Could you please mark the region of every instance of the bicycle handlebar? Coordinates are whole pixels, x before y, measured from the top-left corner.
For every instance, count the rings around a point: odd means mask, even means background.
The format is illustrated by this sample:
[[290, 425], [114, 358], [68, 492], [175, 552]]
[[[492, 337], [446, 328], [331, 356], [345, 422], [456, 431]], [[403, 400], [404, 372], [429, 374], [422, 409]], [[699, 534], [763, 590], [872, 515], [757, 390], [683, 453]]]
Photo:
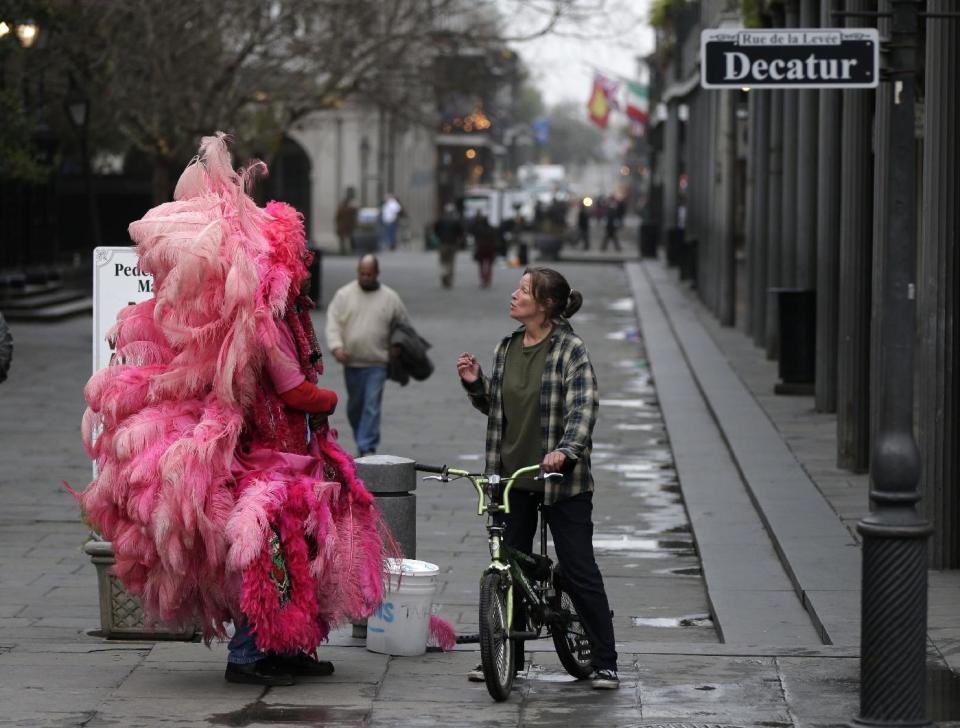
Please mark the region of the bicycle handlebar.
[[441, 474], [445, 473], [447, 469], [447, 465], [439, 466], [423, 464], [418, 462], [415, 465], [415, 469], [419, 471], [433, 473]]

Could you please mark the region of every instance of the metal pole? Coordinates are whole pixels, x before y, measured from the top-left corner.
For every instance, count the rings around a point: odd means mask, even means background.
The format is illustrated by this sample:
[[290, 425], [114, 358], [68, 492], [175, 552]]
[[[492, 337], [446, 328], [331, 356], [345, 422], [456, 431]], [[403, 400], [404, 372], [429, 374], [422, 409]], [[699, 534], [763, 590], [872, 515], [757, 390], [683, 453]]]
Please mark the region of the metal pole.
[[336, 129], [335, 181], [334, 188], [334, 200], [333, 198], [334, 210], [338, 207], [341, 199], [344, 194], [343, 185], [343, 118], [339, 116], [335, 119]]
[[81, 154], [84, 178], [85, 192], [88, 210], [88, 216], [92, 241], [94, 247], [101, 245], [101, 238], [100, 223], [93, 184], [88, 148], [88, 139], [87, 126], [85, 122], [80, 134]]
[[863, 580], [861, 602], [861, 677], [860, 712], [853, 724], [871, 726], [933, 726], [926, 718], [927, 541], [932, 528], [918, 512], [920, 457], [913, 431], [913, 351], [915, 331], [916, 203], [915, 97], [918, 27], [918, 6], [915, 0], [891, 0], [893, 11], [890, 64], [893, 87], [891, 121], [888, 203], [884, 213], [889, 241], [880, 294], [882, 298], [880, 368], [885, 383], [880, 400], [880, 429], [871, 454], [871, 514], [857, 525], [863, 540]]

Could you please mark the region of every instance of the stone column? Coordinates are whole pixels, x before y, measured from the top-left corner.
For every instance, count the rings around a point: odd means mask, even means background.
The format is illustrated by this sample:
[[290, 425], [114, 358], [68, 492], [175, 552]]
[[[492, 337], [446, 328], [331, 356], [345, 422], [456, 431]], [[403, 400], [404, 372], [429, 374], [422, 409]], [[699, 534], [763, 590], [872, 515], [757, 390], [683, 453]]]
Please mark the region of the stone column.
[[745, 189], [745, 236], [746, 258], [746, 301], [744, 329], [748, 336], [752, 336], [755, 311], [752, 306], [753, 290], [757, 276], [756, 266], [758, 241], [756, 231], [756, 218], [755, 181], [757, 121], [757, 94], [748, 94], [747, 151]]
[[702, 180], [699, 205], [700, 222], [698, 255], [697, 285], [699, 297], [706, 303], [709, 287], [710, 275], [710, 247], [712, 242], [713, 208], [713, 167], [711, 159], [711, 146], [710, 142], [711, 128], [710, 116], [712, 105], [711, 98], [714, 92], [702, 91], [698, 93], [699, 99], [697, 110], [699, 121], [697, 132], [698, 155], [697, 166]]
[[[874, 158], [873, 241], [871, 291], [870, 382], [870, 441], [875, 442], [880, 423], [880, 403], [882, 396], [883, 378], [879, 365], [882, 353], [879, 332], [882, 326], [883, 302], [881, 293], [888, 257], [888, 224], [886, 212], [890, 197], [889, 180], [891, 133], [891, 112], [893, 97], [892, 83], [881, 82], [875, 92], [874, 120], [872, 130]], [[877, 23], [881, 38], [889, 38], [891, 31], [891, 18], [879, 17]], [[890, 0], [880, 0], [876, 3], [878, 12], [891, 13]]]
[[[870, 423], [869, 413], [871, 265], [872, 260], [873, 194], [873, 163], [871, 149], [874, 102], [874, 92], [867, 90], [848, 90], [842, 92], [840, 266], [839, 274], [838, 333], [837, 427], [838, 467], [865, 473], [868, 467]], [[852, 12], [867, 12], [873, 10], [871, 0], [846, 0], [845, 9]], [[847, 27], [864, 26], [863, 20], [847, 18]]]
[[780, 264], [782, 248], [781, 226], [783, 164], [782, 160], [783, 138], [783, 91], [769, 91], [770, 103], [769, 130], [769, 173], [767, 213], [768, 230], [767, 235], [767, 289], [764, 293], [767, 297], [765, 311], [765, 338], [766, 354], [768, 359], [776, 359], [779, 354], [779, 333], [778, 310], [775, 297], [768, 290], [781, 284], [781, 268]]
[[[922, 463], [921, 490], [927, 517], [936, 528], [931, 543], [931, 568], [960, 569], [960, 394], [960, 249], [960, 77], [960, 21], [930, 18], [926, 23], [925, 96], [922, 229], [918, 285], [918, 314], [919, 334], [918, 369], [919, 439]], [[928, 13], [957, 11], [956, 0], [927, 0]]]
[[[798, 133], [797, 153], [798, 157], [796, 239], [796, 284], [799, 288], [812, 289], [816, 287], [816, 238], [817, 216], [818, 110], [819, 92], [815, 90], [798, 91]], [[818, 26], [820, 0], [800, 0], [799, 25], [805, 28]]]
[[770, 162], [769, 152], [770, 108], [770, 91], [752, 91], [750, 96], [756, 107], [755, 137], [754, 190], [753, 196], [755, 205], [754, 224], [756, 241], [755, 250], [756, 257], [755, 276], [751, 283], [751, 334], [756, 346], [764, 346], [766, 331], [767, 275], [767, 256], [771, 241], [768, 232], [768, 193]]
[[717, 314], [722, 326], [733, 326], [735, 322], [736, 294], [736, 239], [737, 131], [737, 108], [736, 97], [737, 91], [730, 90], [721, 92], [719, 102], [720, 115], [719, 122], [719, 153], [720, 177], [721, 225], [718, 231], [717, 284]]
[[662, 242], [666, 247], [669, 230], [677, 226], [677, 208], [679, 165], [679, 132], [678, 103], [675, 99], [667, 103], [668, 114], [664, 129], [663, 194], [662, 234]]
[[[818, 124], [817, 203], [816, 247], [817, 251], [816, 281], [817, 297], [817, 323], [815, 401], [817, 412], [834, 413], [837, 407], [837, 337], [839, 250], [841, 150], [840, 143], [842, 94], [838, 91], [820, 91]], [[835, 0], [821, 0], [821, 26], [831, 27], [833, 23], [832, 12]]]
[[716, 91], [705, 91], [701, 113], [703, 122], [701, 131], [702, 135], [701, 161], [706, 182], [704, 187], [703, 234], [699, 242], [698, 257], [698, 294], [705, 305], [716, 313], [715, 301], [716, 275], [715, 263], [718, 240], [718, 201], [716, 151], [716, 120], [717, 116]]
[[[788, 287], [796, 286], [797, 268], [798, 181], [798, 91], [783, 91], [783, 164], [781, 226], [781, 274], [780, 285]], [[798, 27], [798, 0], [785, 0], [785, 27]]]

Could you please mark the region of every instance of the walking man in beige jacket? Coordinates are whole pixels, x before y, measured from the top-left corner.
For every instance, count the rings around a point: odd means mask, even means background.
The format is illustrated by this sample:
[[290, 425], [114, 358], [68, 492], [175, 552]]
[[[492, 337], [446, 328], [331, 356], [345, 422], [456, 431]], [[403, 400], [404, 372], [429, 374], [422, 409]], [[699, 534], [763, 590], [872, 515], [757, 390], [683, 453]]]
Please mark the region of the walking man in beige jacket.
[[379, 281], [379, 263], [374, 255], [366, 255], [360, 259], [357, 270], [357, 279], [341, 287], [335, 294], [328, 307], [326, 325], [327, 346], [337, 361], [343, 365], [348, 396], [347, 413], [360, 456], [375, 453], [379, 443], [382, 398], [390, 352], [389, 340], [391, 325], [394, 320], [409, 321], [405, 306], [397, 293]]

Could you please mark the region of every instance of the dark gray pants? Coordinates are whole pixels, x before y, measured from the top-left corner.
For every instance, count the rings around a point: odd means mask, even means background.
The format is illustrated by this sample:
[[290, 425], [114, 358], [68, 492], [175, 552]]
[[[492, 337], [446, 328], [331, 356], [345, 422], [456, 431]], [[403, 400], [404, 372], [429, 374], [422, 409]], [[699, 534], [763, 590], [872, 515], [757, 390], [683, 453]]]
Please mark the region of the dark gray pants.
[[[595, 560], [592, 543], [593, 528], [592, 517], [592, 492], [585, 492], [541, 508], [543, 515], [552, 535], [564, 584], [573, 601], [591, 644], [593, 666], [599, 669], [616, 669], [617, 657], [611, 613], [601, 574]], [[507, 545], [531, 554], [538, 523], [537, 508], [543, 501], [543, 494], [513, 489], [510, 496], [511, 513], [507, 518], [504, 539]]]

